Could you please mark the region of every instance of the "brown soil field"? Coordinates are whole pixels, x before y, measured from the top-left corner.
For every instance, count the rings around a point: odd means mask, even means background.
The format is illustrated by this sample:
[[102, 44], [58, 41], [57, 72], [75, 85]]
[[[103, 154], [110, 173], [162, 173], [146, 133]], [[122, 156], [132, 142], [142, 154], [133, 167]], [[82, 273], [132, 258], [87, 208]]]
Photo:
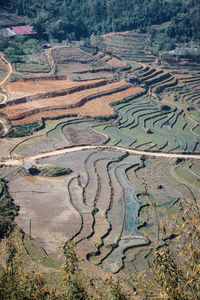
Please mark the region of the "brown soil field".
[[97, 79], [95, 80], [103, 78], [109, 80], [111, 80], [115, 78], [115, 74], [111, 72], [105, 71], [101, 71], [99, 72], [95, 72], [97, 73], [90, 72], [84, 73], [79, 75], [74, 73], [72, 77], [70, 78], [77, 80], [77, 79], [84, 80], [90, 80]]
[[[32, 236], [36, 239], [49, 251], [58, 253], [59, 249], [58, 245], [67, 238], [71, 238], [79, 229], [80, 225], [80, 219], [79, 215], [72, 205], [71, 206], [69, 195], [67, 189], [67, 184], [70, 179], [70, 175], [65, 177], [52, 179], [39, 177], [28, 177], [26, 176], [18, 178], [13, 182], [11, 182], [10, 191], [15, 198], [16, 203], [20, 205], [21, 208], [19, 216], [17, 218], [17, 222], [24, 231], [27, 231], [27, 227], [30, 219], [32, 224]], [[49, 194], [48, 191], [52, 191]]]
[[53, 56], [56, 67], [56, 74], [69, 76], [73, 80], [86, 80], [102, 78], [113, 78], [115, 75], [114, 71], [118, 68], [126, 66], [125, 62], [120, 60], [109, 55], [105, 55], [101, 51], [94, 55], [81, 50], [81, 49], [74, 47], [64, 47], [58, 48], [52, 51]]
[[117, 34], [124, 34], [132, 32], [130, 31], [125, 31], [121, 32], [112, 32], [101, 35], [104, 37], [115, 36]]
[[191, 77], [192, 80], [192, 78], [190, 74], [174, 74], [175, 77], [179, 79], [183, 79]]
[[71, 109], [72, 113], [76, 113], [85, 116], [85, 115], [96, 116], [108, 116], [114, 113], [114, 109], [110, 106], [113, 103], [121, 101], [122, 99], [138, 93], [142, 91], [142, 88], [138, 87], [132, 87], [120, 92], [106, 96], [100, 97], [92, 101], [88, 102], [83, 106], [81, 108], [77, 108]]
[[[73, 87], [80, 86], [80, 82], [74, 81], [73, 81], [67, 77], [62, 77], [62, 79], [57, 79], [54, 77], [45, 77], [47, 78], [42, 78], [23, 80], [19, 80], [5, 84], [3, 88], [8, 94], [8, 96], [9, 100], [16, 99], [16, 98], [43, 92], [49, 92], [58, 91], [69, 88]], [[92, 83], [99, 82], [99, 80], [93, 81], [95, 80], [90, 80], [92, 81], [82, 82], [81, 85], [86, 85]]]
[[[106, 62], [111, 59], [110, 55], [105, 55], [100, 59], [105, 62]], [[100, 53], [102, 53], [101, 51]]]
[[69, 91], [66, 95], [57, 97], [45, 97], [45, 99], [41, 99], [39, 98], [34, 101], [27, 98], [21, 103], [17, 104], [10, 102], [6, 107], [2, 109], [2, 112], [7, 115], [10, 120], [19, 119], [23, 119], [24, 115], [40, 112], [37, 110], [43, 110], [43, 111], [51, 109], [56, 109], [59, 107], [72, 108], [76, 106], [82, 106], [84, 103], [83, 102], [90, 100], [85, 98], [93, 96], [95, 98], [104, 94], [111, 93], [115, 93], [119, 89], [123, 89], [131, 87], [126, 83], [122, 81], [118, 81], [116, 82], [95, 87], [96, 83], [92, 85], [84, 86], [87, 88], [80, 91], [72, 91], [72, 93]]
[[109, 55], [106, 55], [100, 58], [100, 59], [107, 64], [112, 67], [119, 68], [121, 67], [125, 67], [126, 65], [127, 64], [123, 61], [115, 57], [113, 57]]
[[68, 108], [59, 109], [59, 106], [54, 109], [54, 106], [49, 108], [47, 109], [49, 110], [43, 111], [39, 110], [36, 114], [31, 114], [19, 120], [13, 120], [12, 123], [16, 125], [22, 124], [29, 123], [39, 120], [43, 117], [44, 118], [50, 118], [58, 116], [64, 116], [70, 114], [76, 114], [82, 116], [108, 116], [114, 113], [114, 109], [109, 105], [111, 104], [123, 100], [123, 98], [128, 97], [132, 95], [134, 95], [142, 91], [143, 90], [139, 87], [128, 87], [128, 88], [112, 94], [99, 97], [96, 98], [86, 103], [79, 107], [71, 108], [72, 109]]
[[104, 53], [100, 51], [99, 51], [95, 57], [98, 59], [99, 59], [108, 65], [112, 67], [119, 68], [124, 67], [126, 66], [126, 62], [119, 59], [106, 54], [105, 56]]
[[[0, 111], [14, 124], [18, 124], [29, 123], [33, 121], [39, 120], [43, 117], [55, 117], [73, 113], [81, 115], [92, 115], [90, 116], [108, 115], [113, 113], [113, 109], [108, 105], [111, 103], [120, 101], [125, 97], [130, 96], [142, 90], [140, 88], [136, 88], [129, 84], [123, 81], [118, 81], [110, 83], [104, 80], [95, 80], [80, 82], [75, 82], [66, 77], [53, 78], [39, 78], [30, 80], [20, 80], [5, 84], [6, 91], [15, 99], [9, 101], [4, 107], [0, 108]], [[14, 98], [20, 94], [25, 96], [21, 98]], [[109, 107], [105, 110], [105, 105]]]
[[126, 63], [125, 62], [118, 59], [114, 57], [113, 57], [106, 62], [109, 66], [116, 67], [116, 68], [119, 67], [125, 67], [126, 65]]
[[73, 80], [89, 80], [105, 78], [113, 78], [115, 74], [109, 69], [111, 67], [106, 64], [105, 67], [101, 68], [102, 67], [96, 67], [94, 68], [88, 65], [87, 63], [85, 64], [78, 62], [70, 62], [66, 64], [57, 64], [57, 70], [56, 68], [57, 74], [58, 74], [67, 76]]
[[63, 127], [62, 131], [67, 140], [69, 145], [73, 145], [90, 144], [100, 144], [106, 141], [107, 139], [105, 136], [97, 133], [92, 130], [91, 127], [87, 126], [86, 128], [82, 128], [83, 126], [83, 124], [81, 124], [82, 126], [74, 124], [70, 124]]
[[[71, 114], [97, 116], [108, 116], [114, 113], [113, 109], [110, 105], [111, 103], [121, 101], [123, 98], [128, 97], [142, 91], [142, 89], [138, 87], [134, 87], [124, 81], [109, 82], [103, 79], [82, 81], [73, 81], [66, 76], [60, 76], [43, 77], [31, 79], [22, 79], [7, 83], [4, 85], [4, 89], [8, 94], [9, 99], [7, 103], [1, 106], [0, 112], [6, 115], [7, 119], [11, 121], [14, 125], [29, 123], [40, 120], [42, 118], [50, 118], [59, 116], [63, 116]], [[117, 59], [102, 55], [103, 58], [112, 64], [119, 65], [124, 62]]]

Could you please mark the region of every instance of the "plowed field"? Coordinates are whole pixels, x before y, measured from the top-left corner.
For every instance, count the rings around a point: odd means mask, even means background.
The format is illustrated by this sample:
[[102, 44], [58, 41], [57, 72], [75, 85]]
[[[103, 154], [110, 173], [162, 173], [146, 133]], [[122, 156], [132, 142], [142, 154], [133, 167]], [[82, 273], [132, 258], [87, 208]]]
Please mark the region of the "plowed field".
[[[80, 86], [80, 82], [74, 81], [73, 81], [67, 77], [63, 76], [62, 79], [56, 79], [56, 77], [48, 78], [40, 78], [29, 80], [19, 80], [12, 82], [7, 83], [3, 88], [8, 94], [10, 100], [29, 95], [45, 92], [51, 92], [58, 91], [69, 88]], [[99, 82], [100, 80], [93, 80], [89, 81], [86, 81], [81, 83], [81, 85], [87, 85], [91, 83]]]
[[[19, 124], [30, 123], [44, 118], [61, 116], [69, 114], [87, 115], [96, 116], [106, 116], [113, 114], [114, 110], [110, 106], [111, 103], [120, 101], [124, 98], [133, 95], [142, 91], [141, 87], [135, 87], [123, 81], [118, 81], [110, 83], [104, 80], [98, 80], [79, 82], [74, 82], [69, 79], [65, 78], [52, 80], [50, 79], [32, 80], [34, 81], [26, 80], [13, 82], [6, 85], [5, 87], [13, 99], [8, 102], [4, 107], [0, 109], [13, 124]], [[19, 98], [15, 97], [19, 93], [25, 97]]]

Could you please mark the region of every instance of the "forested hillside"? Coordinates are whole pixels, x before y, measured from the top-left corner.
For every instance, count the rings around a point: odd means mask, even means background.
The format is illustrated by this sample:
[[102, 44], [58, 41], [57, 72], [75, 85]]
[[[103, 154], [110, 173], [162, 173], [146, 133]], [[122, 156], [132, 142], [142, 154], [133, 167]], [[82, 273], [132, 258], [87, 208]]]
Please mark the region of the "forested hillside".
[[24, 15], [30, 17], [35, 29], [42, 38], [49, 39], [56, 39], [61, 40], [65, 38], [77, 39], [91, 35], [92, 33], [99, 34], [112, 31], [120, 31], [134, 29], [138, 29], [143, 32], [149, 31], [151, 25], [156, 24], [160, 24], [166, 22], [170, 22], [166, 27], [162, 34], [163, 38], [174, 39], [182, 42], [186, 42], [199, 39], [199, 20], [200, 0], [190, 0], [186, 1], [180, 0], [174, 0], [170, 1], [162, 0], [146, 0], [142, 1], [138, 0], [62, 0], [59, 1], [55, 0], [44, 1], [34, 0], [28, 0], [8, 1], [2, 0], [2, 7], [11, 12], [15, 12], [19, 15]]

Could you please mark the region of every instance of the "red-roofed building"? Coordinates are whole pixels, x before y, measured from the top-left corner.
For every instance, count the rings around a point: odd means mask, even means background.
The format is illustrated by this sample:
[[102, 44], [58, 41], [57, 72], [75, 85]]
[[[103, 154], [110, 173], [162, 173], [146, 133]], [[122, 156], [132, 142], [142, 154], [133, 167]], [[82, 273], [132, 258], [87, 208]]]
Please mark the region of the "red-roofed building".
[[32, 26], [26, 25], [24, 26], [19, 26], [11, 27], [14, 32], [18, 35], [34, 34], [36, 34], [36, 32], [34, 32]]

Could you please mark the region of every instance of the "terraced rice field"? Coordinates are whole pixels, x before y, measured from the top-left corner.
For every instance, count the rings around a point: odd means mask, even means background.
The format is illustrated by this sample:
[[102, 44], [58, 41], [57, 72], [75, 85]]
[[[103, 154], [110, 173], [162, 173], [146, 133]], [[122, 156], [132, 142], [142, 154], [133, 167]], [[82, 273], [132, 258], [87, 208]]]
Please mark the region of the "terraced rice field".
[[[90, 263], [102, 267], [109, 273], [125, 272], [125, 274], [147, 270], [151, 264], [153, 251], [162, 245], [169, 244], [173, 247], [172, 236], [168, 236], [162, 229], [167, 219], [171, 226], [178, 220], [181, 215], [185, 197], [191, 203], [199, 202], [199, 160], [179, 158], [180, 154], [196, 154], [196, 159], [200, 151], [199, 78], [199, 69], [162, 63], [159, 67], [154, 56], [146, 50], [147, 35], [132, 32], [103, 35], [102, 49], [107, 53], [99, 52], [93, 55], [73, 47], [65, 47], [52, 49], [56, 75], [50, 77], [16, 81], [5, 84], [3, 89], [7, 91], [8, 102], [0, 106], [0, 113], [4, 114], [12, 126], [28, 124], [42, 119], [61, 118], [57, 120], [46, 120], [44, 128], [27, 137], [13, 139], [4, 137], [0, 139], [1, 159], [5, 156], [17, 158], [32, 162], [39, 166], [47, 164], [69, 168], [73, 171], [70, 175], [52, 178], [28, 175], [20, 166], [2, 168], [2, 175], [9, 180], [9, 191], [21, 208], [17, 221], [24, 231], [28, 231], [29, 220], [32, 220], [32, 234], [44, 247], [47, 251], [57, 253], [60, 242], [68, 239], [72, 240], [82, 257]], [[126, 148], [145, 151], [142, 156], [125, 153], [123, 148], [114, 148], [110, 146], [120, 146]], [[66, 148], [66, 154], [57, 155], [54, 150]], [[45, 158], [36, 159], [31, 155], [45, 153]], [[156, 156], [161, 152], [168, 157], [163, 158]], [[105, 145], [106, 149], [97, 147]], [[129, 80], [133, 75], [133, 81]], [[171, 157], [172, 152], [175, 158]]]
[[69, 76], [72, 80], [87, 80], [97, 78], [113, 78], [115, 75], [115, 69], [126, 66], [126, 64], [118, 59], [103, 55], [103, 54], [99, 53], [96, 55], [92, 55], [91, 53], [85, 52], [80, 49], [76, 47], [61, 47], [63, 48], [53, 49], [53, 55], [54, 61], [56, 65], [56, 75], [65, 75]]
[[[200, 111], [200, 76], [198, 72], [197, 73], [189, 74], [185, 74], [185, 76], [180, 78], [181, 82], [183, 86], [183, 90], [182, 91], [178, 93], [178, 98], [179, 96], [180, 101], [187, 105], [190, 109], [198, 112]], [[180, 76], [179, 74], [175, 76]]]
[[170, 72], [174, 75], [174, 77], [178, 79], [180, 83], [180, 87], [178, 91], [176, 93], [176, 97], [178, 101], [184, 104], [187, 108], [191, 109], [190, 114], [193, 117], [197, 120], [199, 120], [200, 100], [200, 78], [199, 71], [200, 73], [200, 68], [198, 64], [194, 66], [190, 63], [191, 64], [187, 64], [182, 67], [178, 65], [167, 66], [171, 68]]
[[[70, 88], [76, 87], [80, 85], [80, 83], [75, 81], [70, 80], [68, 77], [64, 76], [62, 77], [53, 77], [30, 79], [24, 79], [18, 80], [5, 84], [3, 88], [7, 93], [8, 95], [8, 100], [12, 100], [17, 99], [21, 97], [25, 97], [29, 95], [35, 95], [39, 94], [39, 98], [41, 97], [40, 93], [46, 93], [57, 92]], [[83, 82], [81, 84], [82, 86], [93, 83], [99, 82], [99, 80], [95, 81], [91, 81]]]
[[[7, 89], [13, 91], [17, 85], [18, 92], [22, 91], [25, 93], [32, 85], [32, 95], [20, 98], [17, 98], [10, 101], [0, 110], [13, 124], [20, 124], [29, 123], [45, 118], [74, 114], [96, 116], [108, 116], [114, 113], [113, 109], [111, 108], [110, 104], [121, 101], [125, 98], [137, 94], [143, 90], [139, 87], [135, 87], [123, 81], [110, 82], [103, 80], [82, 82], [84, 83], [82, 84], [66, 79], [58, 83], [57, 90], [59, 87], [59, 92], [55, 89], [53, 92], [53, 82], [47, 79], [47, 87], [44, 87], [40, 81], [36, 80], [32, 82], [26, 81], [16, 83], [16, 82], [8, 84]], [[33, 94], [35, 90], [41, 88], [41, 94]], [[46, 83], [46, 79], [42, 81]]]
[[154, 56], [146, 50], [147, 42], [147, 35], [143, 34], [140, 34], [132, 31], [128, 31], [123, 33], [118, 33], [110, 35], [111, 34], [105, 34], [103, 37], [103, 42], [102, 46], [106, 51], [110, 51], [111, 52], [115, 55], [123, 58], [126, 60], [133, 60], [133, 61], [149, 63], [154, 61]]
[[190, 119], [184, 112], [184, 110], [179, 109], [175, 106], [168, 106], [168, 111], [162, 110], [162, 107], [155, 101], [148, 99], [144, 97], [130, 101], [129, 104], [116, 105], [115, 108], [119, 116], [115, 124], [112, 124], [95, 126], [95, 130], [96, 130], [110, 137], [109, 144], [133, 148], [142, 149], [157, 150], [167, 152], [173, 151], [182, 152], [199, 152], [199, 137], [195, 130], [195, 122]]
[[[36, 176], [32, 177], [25, 175], [22, 170], [15, 171], [9, 185], [9, 189], [16, 202], [22, 206], [18, 221], [23, 230], [27, 231], [28, 219], [32, 219], [32, 235], [48, 250], [58, 252], [57, 241], [67, 238], [73, 240], [81, 255], [92, 264], [101, 266], [109, 272], [116, 273], [125, 266], [125, 270], [141, 270], [138, 264], [142, 262], [143, 269], [149, 264], [152, 250], [163, 243], [162, 239], [166, 238], [161, 229], [166, 219], [171, 220], [179, 215], [179, 205], [182, 195], [192, 200], [199, 193], [193, 182], [186, 184], [184, 179], [178, 173], [179, 168], [188, 168], [193, 167], [192, 175], [198, 180], [198, 175], [194, 175], [195, 171], [194, 167], [195, 162], [177, 165], [174, 160], [162, 159], [148, 158], [143, 165], [139, 156], [131, 155], [122, 152], [87, 150], [41, 159], [36, 162], [40, 165], [50, 164], [72, 168], [73, 174], [53, 179]], [[4, 175], [8, 176], [10, 172], [9, 168], [4, 170]], [[160, 184], [163, 189], [157, 189]], [[189, 189], [187, 184], [192, 185]]]
[[[198, 188], [195, 189], [195, 185], [191, 186], [187, 181], [187, 185], [174, 171], [177, 167], [173, 161], [164, 159], [163, 160], [155, 159], [153, 160], [148, 160], [147, 166], [145, 168], [137, 170], [135, 173], [137, 181], [131, 169], [128, 173], [129, 179], [139, 186], [143, 183], [148, 192], [147, 201], [148, 205], [141, 210], [140, 217], [149, 224], [141, 228], [141, 232], [149, 237], [151, 241], [150, 245], [144, 247], [139, 249], [128, 250], [126, 253], [125, 266], [130, 271], [136, 270], [143, 271], [148, 268], [148, 265], [151, 264], [151, 254], [153, 247], [159, 243], [159, 241], [166, 238], [161, 228], [166, 225], [165, 221], [167, 220], [173, 223], [179, 216], [179, 208], [181, 208], [183, 196], [193, 202], [198, 198]], [[156, 208], [152, 206], [156, 202]], [[157, 187], [159, 186], [163, 187], [160, 189]]]
[[86, 122], [78, 123], [76, 123], [63, 126], [62, 128], [62, 132], [66, 139], [69, 143], [69, 145], [81, 145], [86, 144], [88, 145], [92, 144], [99, 145], [105, 143], [107, 139], [106, 138], [106, 137], [93, 131], [91, 125]]
[[47, 59], [45, 55], [45, 53], [41, 52], [31, 55], [28, 55], [23, 57], [24, 61], [16, 63], [15, 66], [15, 70], [25, 75], [25, 74], [30, 76], [37, 75], [37, 73], [49, 73], [50, 71], [50, 67]]
[[165, 89], [176, 86], [178, 85], [178, 81], [173, 74], [169, 73], [170, 72], [165, 72], [162, 70], [157, 68], [157, 69], [151, 67], [147, 67], [142, 70], [140, 70], [137, 74], [137, 76], [139, 80], [140, 81], [151, 89], [151, 92], [159, 93], [164, 91]]

